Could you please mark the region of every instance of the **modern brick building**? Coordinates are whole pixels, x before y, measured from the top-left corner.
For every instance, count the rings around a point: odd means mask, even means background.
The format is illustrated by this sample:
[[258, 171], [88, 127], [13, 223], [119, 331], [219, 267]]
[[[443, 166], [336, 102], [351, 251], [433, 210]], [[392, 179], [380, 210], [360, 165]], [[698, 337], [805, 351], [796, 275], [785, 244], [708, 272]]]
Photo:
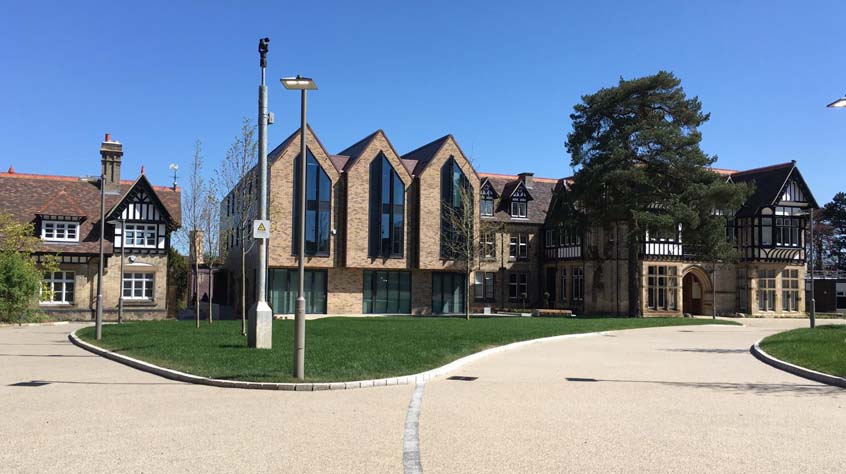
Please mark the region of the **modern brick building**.
[[[151, 185], [143, 172], [133, 181], [121, 181], [122, 144], [107, 136], [100, 149], [105, 201], [104, 276], [103, 281], [104, 317], [115, 320], [120, 296], [124, 297], [124, 317], [131, 319], [165, 318], [167, 303], [167, 261], [171, 233], [180, 226], [181, 206], [179, 189]], [[40, 308], [50, 316], [65, 319], [92, 319], [96, 306], [100, 227], [100, 179], [17, 173], [10, 167], [7, 173], [0, 173], [0, 213], [7, 213], [22, 222], [31, 223], [42, 242], [36, 252], [36, 259], [53, 254], [59, 261], [59, 271], [45, 275], [45, 281], [52, 289], [51, 299], [40, 301]], [[122, 250], [125, 257], [122, 275], [120, 262]]]
[[[628, 299], [626, 273], [628, 268], [622, 228], [577, 228], [571, 223], [553, 222], [549, 215], [557, 197], [568, 192], [572, 178], [548, 179], [525, 173], [515, 176], [476, 172], [451, 134], [400, 156], [381, 129], [334, 155], [327, 151], [309, 127], [307, 131], [306, 290], [307, 312], [331, 314], [436, 314], [461, 312], [466, 297], [475, 309], [501, 310], [546, 307], [571, 309], [580, 313], [625, 315]], [[736, 241], [744, 258], [735, 265], [696, 261], [686, 250], [679, 236], [644, 236], [638, 259], [642, 275], [643, 311], [647, 314], [710, 314], [715, 303], [718, 314], [741, 313], [776, 316], [804, 314], [804, 300], [806, 209], [818, 207], [794, 162], [746, 171], [714, 170], [730, 181], [754, 183], [755, 193], [727, 224], [727, 237]], [[276, 314], [293, 314], [296, 291], [296, 193], [295, 178], [300, 147], [298, 130], [269, 154], [269, 208], [272, 225], [268, 251], [270, 305]], [[479, 233], [484, 254], [471, 276], [470, 294], [465, 294], [464, 273], [457, 262], [447, 257], [442, 244], [448, 232], [442, 208], [453, 205], [456, 187], [465, 185], [475, 197], [472, 211], [478, 223], [499, 222], [499, 233]], [[234, 199], [239, 195], [258, 196], [231, 192], [221, 204], [221, 239], [229, 255], [226, 265], [230, 295], [238, 291], [239, 260], [234, 250], [244, 243], [230, 237], [237, 233]], [[247, 260], [247, 304], [254, 302], [255, 258], [252, 254]], [[242, 186], [258, 186], [254, 171], [242, 181]]]

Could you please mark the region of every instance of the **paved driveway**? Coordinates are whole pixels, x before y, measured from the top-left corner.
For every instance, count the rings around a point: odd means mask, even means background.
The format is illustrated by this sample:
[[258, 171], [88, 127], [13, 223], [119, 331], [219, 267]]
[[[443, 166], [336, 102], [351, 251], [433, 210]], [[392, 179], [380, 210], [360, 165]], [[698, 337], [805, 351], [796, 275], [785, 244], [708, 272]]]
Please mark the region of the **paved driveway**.
[[[464, 367], [457, 375], [480, 377], [474, 381], [434, 380], [424, 387], [419, 433], [422, 468], [425, 473], [487, 472], [667, 472], [832, 472], [846, 472], [846, 390], [810, 382], [766, 366], [748, 354], [748, 345], [767, 334], [806, 323], [802, 321], [747, 320], [748, 327], [685, 327], [626, 331], [531, 346], [494, 356]], [[69, 344], [65, 335], [79, 325], [0, 329], [0, 436], [0, 472], [321, 472], [403, 472], [403, 429], [414, 386], [403, 386], [332, 392], [299, 393], [224, 389], [171, 382], [92, 355]], [[49, 383], [38, 386], [14, 385], [35, 380]]]

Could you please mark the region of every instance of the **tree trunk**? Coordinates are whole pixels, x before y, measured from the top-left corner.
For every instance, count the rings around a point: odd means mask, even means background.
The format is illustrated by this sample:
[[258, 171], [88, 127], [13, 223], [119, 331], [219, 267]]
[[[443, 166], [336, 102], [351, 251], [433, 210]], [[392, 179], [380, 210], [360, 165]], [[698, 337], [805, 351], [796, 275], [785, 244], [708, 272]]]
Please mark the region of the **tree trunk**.
[[195, 316], [196, 328], [200, 328], [200, 312], [199, 281], [199, 265], [196, 254], [196, 245], [195, 244], [194, 261], [194, 285], [195, 299]]
[[213, 320], [213, 270], [209, 264], [209, 301], [208, 318], [208, 322], [211, 324]]
[[464, 300], [465, 308], [465, 318], [469, 321], [471, 317], [470, 314], [470, 277], [471, 273], [469, 271], [466, 273], [465, 284], [465, 302]]
[[246, 276], [245, 261], [246, 253], [244, 249], [242, 245], [241, 254], [241, 267], [240, 271], [241, 275], [241, 283], [240, 288], [241, 296], [240, 300], [241, 322], [242, 336], [247, 336], [246, 325], [246, 304], [245, 297], [246, 293], [245, 288], [246, 284], [245, 280]]
[[634, 231], [627, 241], [628, 251], [628, 285], [629, 317], [642, 317], [641, 265], [638, 259], [639, 244]]

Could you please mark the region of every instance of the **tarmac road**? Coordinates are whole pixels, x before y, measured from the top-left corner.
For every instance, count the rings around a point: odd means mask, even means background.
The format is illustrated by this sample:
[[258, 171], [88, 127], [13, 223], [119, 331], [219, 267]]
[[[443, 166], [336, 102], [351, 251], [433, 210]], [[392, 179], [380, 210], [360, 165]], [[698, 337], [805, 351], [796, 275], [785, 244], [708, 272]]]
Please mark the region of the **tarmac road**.
[[[540, 344], [498, 354], [466, 366], [454, 374], [478, 377], [475, 381], [436, 379], [423, 387], [419, 422], [420, 458], [424, 473], [491, 472], [516, 473], [560, 472], [761, 473], [846, 472], [846, 390], [807, 381], [762, 364], [747, 352], [750, 345], [767, 334], [806, 324], [803, 320], [742, 320], [748, 327], [710, 326], [633, 330]], [[80, 325], [0, 328], [0, 437], [0, 473], [100, 472], [137, 473], [190, 472], [403, 473], [403, 437], [409, 403], [415, 390], [413, 385], [305, 393], [216, 388], [174, 382], [103, 359], [71, 345], [65, 336]]]

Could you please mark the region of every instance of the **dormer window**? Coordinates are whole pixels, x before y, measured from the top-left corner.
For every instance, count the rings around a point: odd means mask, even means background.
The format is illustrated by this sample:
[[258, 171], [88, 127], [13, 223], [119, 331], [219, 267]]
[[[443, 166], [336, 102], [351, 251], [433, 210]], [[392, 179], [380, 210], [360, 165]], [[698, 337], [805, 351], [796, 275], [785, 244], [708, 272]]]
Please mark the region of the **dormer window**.
[[44, 241], [51, 242], [79, 242], [79, 222], [63, 221], [42, 221], [41, 232], [41, 237]]
[[510, 214], [512, 218], [524, 219], [527, 218], [527, 208], [529, 197], [524, 187], [521, 185], [511, 194], [510, 203]]
[[483, 186], [481, 191], [480, 208], [480, 212], [481, 216], [490, 217], [494, 215], [494, 205], [495, 193], [489, 184]]

